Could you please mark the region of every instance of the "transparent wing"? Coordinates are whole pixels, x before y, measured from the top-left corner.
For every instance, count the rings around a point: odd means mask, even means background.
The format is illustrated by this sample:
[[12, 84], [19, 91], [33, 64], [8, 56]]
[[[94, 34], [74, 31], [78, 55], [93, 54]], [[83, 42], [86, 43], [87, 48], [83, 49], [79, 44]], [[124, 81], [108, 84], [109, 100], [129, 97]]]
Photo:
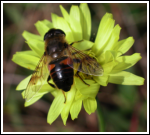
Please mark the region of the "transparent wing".
[[30, 101], [30, 100], [40, 89], [44, 83], [47, 78], [49, 74], [48, 68], [46, 62], [47, 64], [47, 59], [45, 55], [43, 55], [38, 64], [33, 74], [32, 75], [30, 80], [25, 91], [25, 99], [26, 101]]
[[67, 48], [67, 52], [69, 56], [70, 57], [71, 57], [73, 61], [73, 65], [72, 65], [68, 63], [68, 65], [75, 69], [76, 70], [84, 73], [90, 75], [97, 76], [101, 76], [103, 74], [103, 70], [99, 63], [96, 61], [97, 60], [91, 57], [79, 50], [75, 48], [70, 45], [69, 44]]

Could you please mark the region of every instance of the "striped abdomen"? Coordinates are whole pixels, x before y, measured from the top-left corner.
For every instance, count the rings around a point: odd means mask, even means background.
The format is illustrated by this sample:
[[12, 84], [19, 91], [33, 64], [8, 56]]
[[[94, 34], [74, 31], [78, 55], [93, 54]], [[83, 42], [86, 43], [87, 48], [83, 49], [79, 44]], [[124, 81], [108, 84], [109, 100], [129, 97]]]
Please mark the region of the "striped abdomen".
[[73, 64], [72, 60], [68, 57], [63, 57], [59, 59], [52, 62], [50, 62], [48, 67], [50, 72], [50, 75], [58, 89], [61, 89], [66, 92], [70, 90], [72, 85], [73, 85], [73, 79], [74, 73], [73, 68], [72, 68], [66, 64], [72, 65], [70, 64]]

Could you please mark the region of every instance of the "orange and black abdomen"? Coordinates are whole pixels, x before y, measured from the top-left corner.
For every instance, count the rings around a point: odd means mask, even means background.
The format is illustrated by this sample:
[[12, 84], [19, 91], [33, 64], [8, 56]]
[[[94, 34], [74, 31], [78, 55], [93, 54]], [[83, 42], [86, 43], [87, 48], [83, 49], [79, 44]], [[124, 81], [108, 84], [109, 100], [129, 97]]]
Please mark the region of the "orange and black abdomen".
[[61, 89], [66, 92], [70, 90], [72, 85], [73, 85], [73, 79], [74, 73], [73, 68], [72, 68], [66, 64], [69, 63], [69, 65], [73, 64], [72, 60], [68, 57], [63, 57], [59, 59], [52, 62], [50, 62], [48, 67], [50, 72], [50, 75], [53, 80], [55, 84], [58, 88], [59, 89]]

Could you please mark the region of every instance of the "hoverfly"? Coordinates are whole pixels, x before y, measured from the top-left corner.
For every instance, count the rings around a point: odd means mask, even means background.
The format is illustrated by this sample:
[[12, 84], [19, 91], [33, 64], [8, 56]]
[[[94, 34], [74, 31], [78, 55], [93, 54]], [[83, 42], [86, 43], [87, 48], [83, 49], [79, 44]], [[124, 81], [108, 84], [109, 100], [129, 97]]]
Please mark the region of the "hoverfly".
[[[36, 68], [35, 69], [34, 73], [33, 73], [25, 91], [25, 97], [26, 101], [29, 101], [40, 89], [46, 80], [49, 85], [54, 88], [62, 90], [63, 93], [65, 98], [66, 103], [66, 99], [65, 92], [68, 92], [71, 88], [73, 84], [74, 80], [74, 75], [78, 76], [86, 85], [89, 85], [82, 78], [79, 74], [79, 72], [81, 72], [88, 75], [98, 76], [103, 74], [103, 70], [99, 63], [93, 58], [89, 56], [81, 51], [77, 49], [72, 46], [74, 42], [69, 45], [65, 39], [65, 33], [61, 30], [52, 28], [46, 33], [44, 37], [45, 45], [45, 51]], [[52, 79], [54, 83], [55, 84], [49, 83], [50, 79]], [[76, 73], [73, 73], [75, 69]]]

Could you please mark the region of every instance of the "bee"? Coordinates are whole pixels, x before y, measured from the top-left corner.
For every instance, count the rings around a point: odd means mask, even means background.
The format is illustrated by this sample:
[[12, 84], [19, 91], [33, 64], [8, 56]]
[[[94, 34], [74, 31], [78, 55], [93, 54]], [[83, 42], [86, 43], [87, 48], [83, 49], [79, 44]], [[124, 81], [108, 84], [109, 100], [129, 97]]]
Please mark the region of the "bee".
[[[68, 44], [65, 38], [66, 34], [61, 30], [52, 28], [46, 33], [44, 37], [45, 45], [45, 51], [38, 64], [35, 69], [34, 73], [33, 73], [25, 91], [25, 97], [26, 101], [28, 101], [40, 90], [42, 86], [45, 82], [47, 79], [47, 83], [52, 87], [61, 90], [62, 90], [63, 93], [65, 98], [64, 104], [66, 100], [65, 92], [67, 92], [72, 89], [71, 88], [74, 82], [74, 76], [75, 76], [79, 77], [82, 81], [84, 83], [89, 86], [82, 78], [79, 73], [81, 72], [88, 75], [99, 76], [103, 74], [103, 70], [99, 63], [93, 58], [89, 56], [82, 51], [79, 50], [72, 46], [75, 42]], [[52, 79], [54, 83], [55, 84], [49, 83], [50, 79]], [[81, 41], [76, 41], [79, 42], [83, 42]]]

